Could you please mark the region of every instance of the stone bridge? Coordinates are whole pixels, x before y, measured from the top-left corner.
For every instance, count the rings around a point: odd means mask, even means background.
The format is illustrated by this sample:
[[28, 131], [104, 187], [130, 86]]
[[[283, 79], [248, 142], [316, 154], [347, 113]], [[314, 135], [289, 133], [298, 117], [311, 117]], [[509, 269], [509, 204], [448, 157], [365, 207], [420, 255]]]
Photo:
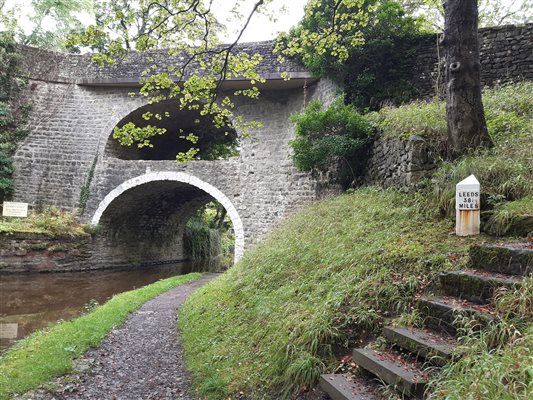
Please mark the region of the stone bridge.
[[[291, 162], [288, 142], [294, 135], [288, 116], [302, 109], [304, 102], [317, 97], [327, 102], [335, 97], [336, 87], [329, 81], [315, 79], [298, 64], [279, 65], [271, 51], [271, 42], [245, 45], [252, 51], [261, 53], [265, 57], [260, 69], [267, 81], [261, 89], [262, 93], [258, 100], [240, 100], [236, 108], [237, 115], [262, 122], [263, 126], [254, 130], [250, 138], [240, 141], [240, 155], [225, 160], [189, 162], [185, 165], [175, 162], [176, 147], [172, 140], [157, 142], [153, 150], [143, 151], [118, 145], [112, 137], [113, 128], [126, 122], [138, 122], [145, 111], [173, 112], [166, 123], [169, 128], [188, 128], [192, 119], [201, 118], [189, 111], [177, 112], [171, 103], [148, 105], [143, 97], [129, 95], [138, 90], [139, 75], [145, 66], [145, 59], [135, 53], [125, 62], [113, 68], [97, 69], [86, 56], [64, 54], [30, 48], [23, 48], [24, 70], [29, 79], [26, 95], [33, 104], [29, 135], [16, 152], [16, 200], [28, 202], [34, 207], [55, 206], [70, 210], [83, 208], [81, 219], [102, 227], [95, 239], [91, 267], [105, 267], [170, 262], [183, 259], [183, 234], [185, 224], [198, 208], [215, 199], [225, 207], [232, 222], [236, 238], [234, 258], [239, 259], [245, 250], [264, 237], [276, 222], [298, 208], [316, 199], [331, 190], [310, 175], [298, 173]], [[225, 83], [225, 91], [243, 87], [244, 81], [232, 80]], [[289, 81], [281, 79], [282, 71], [288, 71], [293, 78]], [[220, 133], [213, 129], [207, 136], [217, 137]]]

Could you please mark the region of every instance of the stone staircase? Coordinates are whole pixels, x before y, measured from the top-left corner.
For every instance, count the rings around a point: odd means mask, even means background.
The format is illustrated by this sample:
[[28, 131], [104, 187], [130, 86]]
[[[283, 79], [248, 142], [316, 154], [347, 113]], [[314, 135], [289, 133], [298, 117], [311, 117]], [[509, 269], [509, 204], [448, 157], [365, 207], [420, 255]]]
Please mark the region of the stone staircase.
[[425, 387], [432, 374], [437, 373], [439, 367], [452, 361], [452, 353], [458, 344], [455, 338], [457, 331], [455, 324], [456, 316], [460, 313], [475, 321], [480, 327], [497, 318], [494, 308], [491, 302], [494, 293], [498, 288], [519, 285], [524, 276], [533, 273], [533, 250], [524, 247], [474, 246], [470, 249], [471, 270], [443, 272], [439, 277], [439, 295], [422, 297], [417, 304], [417, 308], [424, 318], [424, 328], [405, 328], [389, 326], [384, 327], [382, 334], [387, 342], [386, 350], [374, 350], [372, 345], [353, 350], [352, 358], [361, 371], [355, 375], [327, 374], [321, 376], [320, 387], [334, 400], [380, 400], [384, 398], [379, 389], [380, 383], [392, 386], [403, 398], [423, 398]]

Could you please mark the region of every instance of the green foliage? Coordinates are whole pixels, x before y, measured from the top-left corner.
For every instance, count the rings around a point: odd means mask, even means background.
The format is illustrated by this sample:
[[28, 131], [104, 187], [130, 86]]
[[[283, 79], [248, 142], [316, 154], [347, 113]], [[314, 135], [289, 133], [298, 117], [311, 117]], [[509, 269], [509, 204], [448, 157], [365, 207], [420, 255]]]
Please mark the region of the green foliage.
[[[309, 70], [319, 76], [327, 76], [344, 83], [347, 102], [353, 104], [360, 110], [379, 108], [384, 101], [399, 103], [412, 99], [414, 92], [410, 81], [413, 58], [416, 51], [413, 39], [417, 37], [420, 31], [417, 19], [406, 15], [401, 5], [394, 1], [378, 0], [369, 0], [354, 2], [338, 2], [333, 0], [315, 1], [313, 12], [308, 12], [298, 26], [290, 32], [289, 36], [282, 36], [278, 39], [277, 50], [285, 55], [300, 58]], [[339, 49], [335, 51], [326, 51], [315, 43], [322, 43], [319, 38], [336, 29], [333, 19], [338, 19], [337, 23], [343, 31], [340, 38], [334, 38]], [[350, 22], [345, 24], [343, 18], [347, 18]]]
[[85, 209], [89, 197], [90, 191], [90, 187], [93, 179], [96, 166], [98, 159], [98, 152], [94, 158], [90, 169], [87, 175], [86, 181], [85, 181], [84, 185], [81, 190], [80, 193], [79, 206], [78, 204], [80, 214], [82, 214]]
[[[20, 28], [18, 33], [21, 43], [41, 48], [59, 49], [64, 50], [79, 51], [79, 49], [67, 46], [66, 41], [69, 34], [83, 30], [83, 24], [80, 18], [79, 12], [91, 12], [93, 7], [93, 0], [32, 0], [31, 3], [33, 14], [30, 19], [31, 25], [31, 31], [27, 34]], [[53, 21], [53, 29], [45, 29], [44, 24], [49, 22]]]
[[161, 280], [145, 287], [116, 295], [103, 305], [95, 307], [87, 314], [69, 321], [65, 321], [34, 333], [25, 339], [18, 342], [5, 354], [0, 359], [0, 399], [10, 399], [17, 393], [23, 393], [60, 375], [66, 374], [72, 370], [72, 362], [90, 348], [99, 346], [106, 336], [113, 328], [122, 324], [130, 314], [147, 301], [174, 287], [199, 278], [202, 274], [196, 273]]
[[371, 143], [374, 132], [369, 122], [362, 116], [356, 112], [353, 106], [344, 104], [341, 97], [325, 109], [321, 102], [315, 100], [309, 103], [304, 112], [293, 114], [289, 120], [295, 124], [296, 138], [289, 142], [294, 151], [292, 157], [297, 168], [302, 171], [321, 170], [326, 170], [338, 161], [342, 159], [344, 168], [348, 167], [352, 174], [350, 181], [356, 179], [356, 175], [360, 174], [365, 161], [367, 146]]
[[[531, 143], [533, 139], [533, 102], [531, 95], [533, 88], [533, 82], [520, 82], [484, 90], [483, 96], [489, 133], [494, 143], [494, 148], [477, 150], [457, 160], [444, 162], [436, 172], [426, 190], [432, 208], [436, 206], [443, 215], [453, 215], [455, 208], [455, 184], [473, 173], [482, 184], [482, 210], [497, 208], [506, 201], [514, 201], [533, 194], [533, 160], [531, 156]], [[425, 137], [438, 153], [444, 154], [446, 147], [447, 131], [445, 105], [443, 101], [435, 100], [427, 102], [415, 102], [398, 107], [384, 107], [378, 112], [370, 113], [365, 116], [385, 135], [398, 137], [405, 139], [413, 135]], [[503, 234], [510, 227], [509, 223], [519, 215], [504, 207], [494, 213], [485, 227], [488, 231]]]
[[370, 14], [373, 10], [374, 1], [358, 0], [312, 0], [307, 2], [304, 18], [288, 35], [281, 34], [277, 42], [276, 51], [280, 53], [282, 57], [296, 57], [300, 59], [314, 72], [322, 72], [326, 58], [331, 65], [340, 66], [349, 57], [350, 49], [363, 44], [365, 39], [362, 30], [369, 22]]
[[443, 368], [430, 387], [428, 399], [432, 400], [443, 399], [451, 400], [468, 399], [529, 400], [533, 391], [533, 357], [531, 350], [533, 343], [533, 277], [527, 277], [521, 286], [498, 294], [495, 299], [496, 309], [501, 318], [500, 322], [492, 324], [480, 332], [465, 331], [461, 337], [462, 345], [458, 350], [461, 357]]
[[[216, 129], [225, 126], [235, 130], [245, 138], [252, 129], [262, 126], [258, 121], [246, 120], [241, 116], [234, 113], [236, 97], [258, 98], [259, 92], [257, 85], [265, 81], [256, 69], [262, 60], [261, 54], [249, 54], [243, 51], [236, 51], [235, 44], [221, 45], [218, 38], [221, 28], [211, 9], [211, 3], [201, 0], [192, 2], [179, 0], [161, 3], [142, 0], [97, 0], [96, 5], [96, 23], [89, 26], [82, 32], [71, 35], [68, 42], [70, 46], [84, 46], [95, 50], [93, 61], [100, 65], [111, 65], [126, 58], [130, 49], [148, 53], [154, 50], [162, 50], [171, 58], [179, 56], [182, 61], [181, 65], [160, 66], [151, 54], [147, 56], [153, 63], [142, 72], [139, 95], [148, 98], [152, 104], [167, 100], [178, 99], [177, 110], [192, 110], [209, 119]], [[134, 143], [142, 147], [150, 145], [150, 139], [156, 135], [165, 134], [152, 124], [142, 127], [127, 126], [116, 129], [114, 133], [121, 143], [128, 145]], [[223, 80], [236, 77], [248, 81], [250, 88], [226, 92], [220, 91]], [[177, 160], [183, 162], [194, 159], [199, 150], [194, 147], [177, 154]], [[151, 115], [147, 119], [157, 119], [157, 115]], [[236, 1], [236, 12], [240, 2]], [[252, 12], [257, 11], [258, 3]]]
[[220, 255], [221, 251], [221, 241], [220, 232], [216, 229], [211, 228], [200, 219], [193, 218], [187, 223], [184, 236], [185, 240], [185, 250], [187, 255], [193, 260], [206, 260], [213, 259]]
[[16, 77], [19, 59], [13, 34], [8, 32], [0, 32], [0, 203], [13, 193], [14, 185], [12, 177], [14, 171], [14, 167], [12, 161], [12, 157], [17, 145], [28, 133], [22, 128], [27, 118], [30, 107], [16, 103], [17, 95], [24, 82]]
[[79, 224], [74, 213], [64, 212], [56, 208], [48, 208], [40, 212], [29, 213], [28, 218], [4, 217], [0, 217], [0, 233], [9, 234], [18, 232], [41, 233], [53, 236], [76, 236], [85, 234], [85, 226]]
[[[201, 394], [208, 398], [219, 399], [218, 393], [228, 393], [228, 397], [241, 391], [249, 399], [284, 398], [315, 383], [319, 373], [336, 364], [331, 347], [344, 344], [349, 336], [380, 331], [384, 319], [410, 310], [416, 295], [431, 276], [452, 266], [451, 260], [462, 259], [468, 245], [477, 239], [456, 237], [448, 234], [453, 225], [449, 221], [427, 220], [419, 211], [419, 207], [413, 197], [390, 190], [366, 188], [332, 199], [320, 202], [295, 215], [273, 231], [269, 238], [249, 251], [242, 261], [211, 283], [195, 292], [183, 308], [179, 322], [187, 365]], [[217, 382], [215, 394], [206, 386], [205, 382]]]
[[414, 60], [417, 51], [416, 40], [420, 35], [420, 28], [418, 22], [415, 18], [406, 15], [401, 5], [394, 1], [379, 1], [369, 23], [363, 30], [365, 41], [364, 45], [353, 48], [344, 68], [344, 86], [346, 93], [346, 100], [361, 110], [370, 109], [374, 110], [378, 109], [385, 103], [402, 104], [416, 96], [415, 90], [410, 82]]
[[233, 261], [234, 237], [231, 222], [224, 207], [219, 202], [211, 202], [197, 210], [193, 216], [186, 224], [184, 236], [185, 251], [189, 258], [196, 261], [200, 260], [205, 261], [214, 261], [216, 267], [227, 267], [231, 265]]
[[[533, 139], [533, 101], [530, 94], [533, 89], [533, 82], [523, 82], [517, 84], [486, 90], [483, 98], [485, 106], [489, 131], [495, 145], [490, 149], [479, 150], [453, 162], [445, 162], [436, 173], [433, 178], [433, 190], [431, 196], [443, 214], [453, 215], [454, 210], [455, 184], [471, 174], [476, 175], [482, 186], [481, 206], [483, 210], [489, 210], [506, 201], [518, 200], [524, 197], [533, 195], [533, 160], [531, 156], [531, 143]], [[486, 228], [490, 231], [503, 233], [505, 226], [503, 215], [497, 212]]]

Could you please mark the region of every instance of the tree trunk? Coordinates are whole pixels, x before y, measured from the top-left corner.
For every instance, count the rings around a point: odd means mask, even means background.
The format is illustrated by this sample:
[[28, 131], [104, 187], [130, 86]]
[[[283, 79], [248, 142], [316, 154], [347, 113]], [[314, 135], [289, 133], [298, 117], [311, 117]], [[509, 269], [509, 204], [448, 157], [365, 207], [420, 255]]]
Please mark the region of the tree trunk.
[[451, 156], [458, 156], [470, 149], [491, 144], [486, 125], [481, 95], [480, 68], [478, 34], [478, 11], [477, 0], [445, 0], [445, 26], [443, 42], [445, 51], [447, 88], [446, 97], [446, 106], [449, 148]]

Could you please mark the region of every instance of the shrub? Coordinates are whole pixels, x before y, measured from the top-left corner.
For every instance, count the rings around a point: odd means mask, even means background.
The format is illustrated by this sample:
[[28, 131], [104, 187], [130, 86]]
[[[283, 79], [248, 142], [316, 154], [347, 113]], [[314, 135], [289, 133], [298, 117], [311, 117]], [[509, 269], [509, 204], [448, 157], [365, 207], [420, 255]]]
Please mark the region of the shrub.
[[67, 235], [72, 236], [81, 235], [85, 235], [85, 226], [78, 223], [75, 213], [61, 211], [59, 208], [48, 208], [40, 212], [33, 212], [26, 218], [0, 218], [0, 233], [5, 233], [10, 234], [16, 232], [44, 233], [53, 236], [63, 236]]
[[370, 123], [356, 111], [353, 106], [344, 104], [342, 98], [338, 98], [335, 102], [325, 109], [320, 101], [311, 101], [303, 113], [293, 114], [289, 119], [296, 124], [295, 130], [296, 138], [289, 142], [294, 151], [292, 158], [297, 168], [302, 171], [326, 170], [336, 163], [342, 160], [343, 172], [347, 169], [351, 172], [350, 180], [354, 180], [362, 171], [366, 157], [367, 146], [371, 143], [374, 131]]

